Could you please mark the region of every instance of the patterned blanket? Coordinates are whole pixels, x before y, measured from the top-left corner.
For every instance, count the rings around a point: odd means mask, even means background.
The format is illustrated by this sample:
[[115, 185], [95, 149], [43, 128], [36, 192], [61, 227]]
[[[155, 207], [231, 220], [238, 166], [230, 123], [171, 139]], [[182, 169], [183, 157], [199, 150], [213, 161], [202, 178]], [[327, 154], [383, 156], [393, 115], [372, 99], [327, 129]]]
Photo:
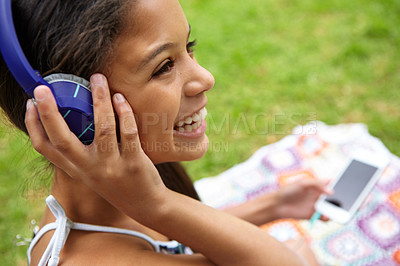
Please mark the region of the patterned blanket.
[[281, 241], [303, 237], [307, 238], [321, 265], [380, 265], [385, 266], [400, 265], [400, 159], [389, 152], [380, 140], [370, 135], [365, 125], [361, 124], [344, 124], [333, 126], [328, 126], [320, 122], [312, 122], [304, 126], [298, 126], [293, 130], [293, 134], [284, 138], [276, 143], [262, 147], [246, 162], [239, 164], [215, 177], [203, 178], [195, 183], [195, 187], [204, 203], [217, 208], [222, 208], [235, 205], [276, 189], [286, 184], [302, 178], [316, 178], [324, 180], [331, 179], [337, 176], [345, 166], [350, 158], [351, 152], [358, 150], [372, 152], [377, 156], [387, 156], [391, 159], [389, 165], [383, 173], [377, 184], [353, 219], [345, 225], [338, 224], [332, 221], [327, 222], [317, 221], [310, 230], [309, 221], [303, 220], [279, 220], [260, 227]]

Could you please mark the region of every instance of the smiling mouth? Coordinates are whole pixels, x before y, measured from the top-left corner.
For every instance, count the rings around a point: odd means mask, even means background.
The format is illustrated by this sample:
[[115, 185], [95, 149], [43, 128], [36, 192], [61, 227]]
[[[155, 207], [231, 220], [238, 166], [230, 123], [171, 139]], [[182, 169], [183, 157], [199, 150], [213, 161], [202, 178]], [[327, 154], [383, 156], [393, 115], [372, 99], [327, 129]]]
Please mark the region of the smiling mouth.
[[189, 133], [198, 129], [203, 121], [207, 115], [207, 111], [205, 107], [199, 111], [191, 116], [185, 118], [185, 119], [180, 121], [175, 124], [174, 129], [175, 130], [182, 133]]

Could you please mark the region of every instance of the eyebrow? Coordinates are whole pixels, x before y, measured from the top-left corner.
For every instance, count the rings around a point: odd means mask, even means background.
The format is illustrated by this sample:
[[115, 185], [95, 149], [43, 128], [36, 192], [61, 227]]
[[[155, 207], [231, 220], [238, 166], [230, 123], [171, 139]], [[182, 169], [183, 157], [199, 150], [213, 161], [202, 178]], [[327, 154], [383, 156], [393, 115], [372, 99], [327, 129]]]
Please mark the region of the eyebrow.
[[139, 69], [141, 69], [143, 67], [155, 58], [161, 53], [174, 45], [173, 43], [165, 43], [157, 48], [144, 59], [139, 66], [138, 70]]
[[[159, 54], [168, 49], [171, 47], [175, 46], [175, 44], [173, 43], [165, 43], [153, 50], [140, 64], [138, 69], [140, 69], [142, 68], [151, 61], [159, 55]], [[188, 38], [186, 39], [189, 39], [191, 32], [191, 26], [189, 23], [189, 27]]]

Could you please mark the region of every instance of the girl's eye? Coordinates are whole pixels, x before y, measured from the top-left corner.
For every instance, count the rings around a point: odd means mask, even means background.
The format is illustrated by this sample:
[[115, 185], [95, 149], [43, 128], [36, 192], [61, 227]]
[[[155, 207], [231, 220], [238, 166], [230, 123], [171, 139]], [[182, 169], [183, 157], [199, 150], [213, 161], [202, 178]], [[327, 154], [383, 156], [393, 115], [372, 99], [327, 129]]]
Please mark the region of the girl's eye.
[[[171, 71], [175, 65], [175, 61], [169, 59], [166, 63], [163, 64], [161, 68], [154, 73], [152, 77], [157, 77], [163, 74], [165, 74]], [[196, 40], [195, 40], [187, 43], [186, 48], [188, 54], [192, 55], [194, 51], [193, 48], [197, 44]]]
[[156, 77], [166, 73], [170, 72], [174, 66], [175, 62], [170, 60], [168, 61], [157, 71], [153, 74], [153, 77]]
[[193, 41], [191, 41], [187, 43], [186, 48], [188, 53], [191, 54], [194, 52], [193, 46], [194, 48], [197, 44], [197, 41], [195, 40]]

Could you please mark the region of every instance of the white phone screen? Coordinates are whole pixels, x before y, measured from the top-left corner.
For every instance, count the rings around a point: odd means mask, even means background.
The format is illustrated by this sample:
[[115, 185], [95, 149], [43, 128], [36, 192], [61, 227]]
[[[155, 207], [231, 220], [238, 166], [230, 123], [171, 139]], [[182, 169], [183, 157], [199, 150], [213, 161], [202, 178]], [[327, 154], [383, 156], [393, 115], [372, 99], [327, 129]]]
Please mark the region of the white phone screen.
[[325, 200], [335, 205], [340, 207], [345, 210], [349, 211], [356, 200], [365, 187], [374, 175], [378, 169], [377, 167], [366, 164], [362, 162], [356, 160], [352, 160], [348, 167], [344, 172], [333, 188], [334, 190], [334, 194], [326, 198]]

